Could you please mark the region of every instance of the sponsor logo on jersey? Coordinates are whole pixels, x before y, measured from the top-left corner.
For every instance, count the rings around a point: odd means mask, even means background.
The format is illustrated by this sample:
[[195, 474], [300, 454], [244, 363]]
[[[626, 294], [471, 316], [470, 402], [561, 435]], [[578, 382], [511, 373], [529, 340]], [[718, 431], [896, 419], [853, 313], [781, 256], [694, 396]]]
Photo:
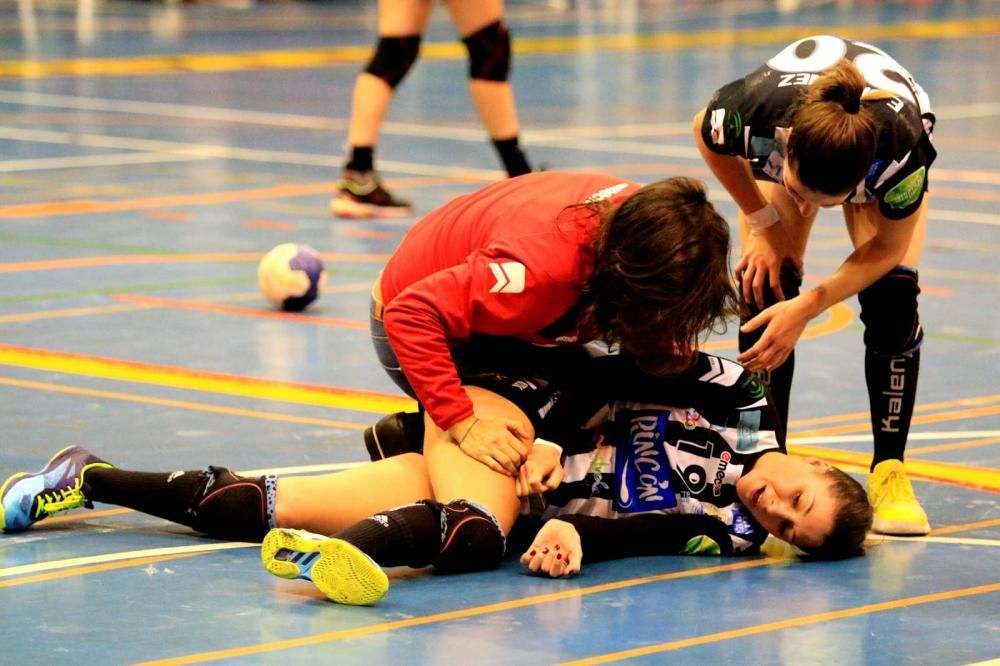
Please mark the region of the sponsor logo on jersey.
[[621, 513], [636, 513], [677, 507], [677, 498], [671, 486], [671, 466], [665, 450], [665, 436], [668, 417], [667, 413], [651, 414], [640, 414], [632, 415], [628, 422], [628, 432], [623, 435], [616, 448], [615, 465], [616, 490], [613, 501], [615, 510]]
[[765, 396], [765, 386], [756, 373], [747, 373], [739, 388], [747, 393], [752, 400], [759, 400]]
[[728, 450], [721, 453], [713, 482], [713, 495], [716, 497], [720, 496], [726, 470], [732, 457]]
[[761, 412], [757, 410], [740, 413], [739, 420], [737, 427], [737, 435], [736, 450], [739, 452], [747, 452], [755, 450], [758, 444], [761, 419]]
[[731, 510], [731, 528], [733, 533], [739, 536], [752, 538], [761, 528], [755, 522], [742, 508], [734, 506]]
[[630, 185], [627, 183], [620, 183], [615, 185], [607, 187], [596, 192], [586, 199], [584, 203], [588, 204], [606, 200], [611, 198], [625, 189]]
[[688, 408], [686, 411], [683, 423], [683, 427], [688, 430], [694, 430], [697, 426], [701, 418], [701, 414], [696, 410], [692, 408]]
[[918, 201], [923, 191], [926, 171], [925, 167], [921, 166], [920, 168], [902, 180], [886, 193], [884, 200], [890, 207], [898, 209], [904, 209], [912, 205]]
[[739, 110], [735, 110], [727, 115], [724, 122], [725, 129], [729, 136], [737, 137], [742, 132], [743, 126], [743, 120], [741, 112]]
[[490, 293], [520, 293], [524, 291], [525, 285], [525, 266], [519, 262], [510, 262], [496, 263], [490, 262], [489, 266], [493, 274], [496, 281], [492, 288], [490, 289]]

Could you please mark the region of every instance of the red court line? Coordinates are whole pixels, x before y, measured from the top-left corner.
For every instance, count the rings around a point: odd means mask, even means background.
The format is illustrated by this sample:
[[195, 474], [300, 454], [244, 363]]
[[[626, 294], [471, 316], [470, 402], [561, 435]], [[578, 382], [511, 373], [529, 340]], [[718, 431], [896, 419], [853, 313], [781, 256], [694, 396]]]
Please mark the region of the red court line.
[[132, 294], [117, 294], [112, 297], [114, 300], [166, 308], [201, 311], [246, 316], [258, 318], [294, 321], [324, 326], [348, 328], [360, 330], [367, 330], [369, 326], [368, 322], [316, 316], [312, 315], [227, 305], [203, 301], [195, 301], [154, 297]]
[[[56, 259], [8, 263], [0, 263], [0, 273], [22, 272], [65, 269], [70, 270], [89, 267], [99, 267], [127, 265], [216, 262], [246, 263], [260, 261], [264, 252], [235, 252], [227, 253], [155, 254], [120, 255]], [[355, 262], [384, 263], [391, 257], [388, 253], [353, 253], [319, 252], [325, 262]]]

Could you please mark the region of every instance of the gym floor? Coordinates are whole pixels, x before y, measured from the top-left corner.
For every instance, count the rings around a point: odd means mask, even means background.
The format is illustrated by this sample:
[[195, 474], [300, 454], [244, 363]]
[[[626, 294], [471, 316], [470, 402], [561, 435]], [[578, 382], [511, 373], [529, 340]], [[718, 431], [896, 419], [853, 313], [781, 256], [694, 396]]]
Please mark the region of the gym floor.
[[[1000, 399], [997, 382], [1000, 324], [997, 317], [1000, 93], [994, 68], [1000, 49], [998, 3], [987, 1], [540, 1], [510, 3], [507, 18], [515, 38], [514, 80], [529, 157], [548, 168], [608, 171], [644, 182], [682, 173], [707, 180], [724, 215], [735, 220], [735, 207], [701, 163], [690, 137], [690, 119], [718, 86], [750, 70], [799, 36], [827, 32], [875, 42], [905, 65], [931, 94], [938, 120], [928, 236], [921, 267], [921, 317], [927, 336], [907, 466], [934, 529], [927, 538], [876, 539], [867, 557], [838, 563], [804, 563], [785, 558], [644, 558], [590, 565], [576, 578], [556, 581], [524, 575], [515, 560], [492, 572], [452, 577], [393, 569], [390, 595], [373, 607], [340, 607], [327, 602], [307, 582], [275, 580], [262, 569], [254, 544], [216, 542], [162, 521], [108, 505], [57, 516], [20, 535], [0, 535], [0, 663], [480, 663], [703, 663], [969, 664], [1000, 657]], [[257, 473], [306, 474], [339, 470], [366, 460], [360, 432], [381, 414], [412, 406], [381, 373], [369, 344], [366, 312], [370, 282], [416, 217], [392, 221], [336, 221], [326, 211], [341, 165], [353, 81], [374, 42], [374, 2], [181, 4], [0, 0], [0, 477], [38, 469], [63, 446], [80, 444], [124, 469], [199, 469], [211, 463]], [[387, 185], [422, 212], [502, 176], [467, 96], [465, 55], [440, 7], [425, 38], [424, 57], [399, 88], [376, 156]], [[792, 453], [818, 455], [864, 478], [871, 449], [858, 305], [853, 298], [813, 322], [799, 348], [789, 441]], [[300, 316], [276, 312], [256, 290], [256, 263], [268, 249], [282, 242], [307, 243], [324, 253], [330, 286], [315, 307]], [[850, 248], [839, 211], [823, 211], [808, 250], [806, 287], [832, 272]], [[708, 342], [715, 353], [735, 356], [735, 331]]]

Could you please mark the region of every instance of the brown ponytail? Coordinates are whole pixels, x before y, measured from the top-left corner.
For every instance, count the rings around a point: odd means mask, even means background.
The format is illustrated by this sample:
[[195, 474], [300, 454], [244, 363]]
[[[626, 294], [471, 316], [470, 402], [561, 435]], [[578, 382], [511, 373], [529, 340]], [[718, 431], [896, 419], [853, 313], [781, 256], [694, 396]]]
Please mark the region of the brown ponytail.
[[792, 119], [792, 131], [787, 147], [787, 159], [794, 162], [799, 180], [808, 188], [822, 194], [837, 195], [849, 192], [865, 177], [874, 158], [876, 137], [875, 121], [871, 111], [860, 103], [867, 83], [859, 70], [847, 60], [842, 60], [837, 65], [820, 76], [812, 83], [796, 109]]

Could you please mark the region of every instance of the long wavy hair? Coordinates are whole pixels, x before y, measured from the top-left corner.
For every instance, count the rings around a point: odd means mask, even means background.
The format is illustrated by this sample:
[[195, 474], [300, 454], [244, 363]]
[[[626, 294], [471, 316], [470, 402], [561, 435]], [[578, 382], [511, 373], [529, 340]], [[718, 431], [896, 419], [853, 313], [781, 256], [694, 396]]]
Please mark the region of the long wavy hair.
[[738, 316], [738, 301], [729, 272], [730, 246], [730, 227], [708, 200], [705, 186], [698, 180], [676, 176], [642, 187], [615, 210], [605, 207], [603, 225], [592, 246], [593, 272], [585, 289], [583, 317], [594, 325], [607, 343], [620, 345], [622, 352], [635, 357], [641, 367], [657, 374], [672, 374], [687, 369], [700, 342], [710, 331], [725, 332], [727, 319]]
[[847, 60], [842, 61], [820, 76], [809, 86], [803, 99], [797, 104], [791, 120], [792, 130], [786, 148], [786, 156], [793, 165], [802, 184], [816, 192], [831, 195], [838, 195], [849, 191], [864, 179], [874, 159], [876, 146], [876, 124], [872, 110], [861, 104], [863, 100], [876, 99], [891, 95], [881, 90], [864, 95], [866, 81], [857, 67]]

